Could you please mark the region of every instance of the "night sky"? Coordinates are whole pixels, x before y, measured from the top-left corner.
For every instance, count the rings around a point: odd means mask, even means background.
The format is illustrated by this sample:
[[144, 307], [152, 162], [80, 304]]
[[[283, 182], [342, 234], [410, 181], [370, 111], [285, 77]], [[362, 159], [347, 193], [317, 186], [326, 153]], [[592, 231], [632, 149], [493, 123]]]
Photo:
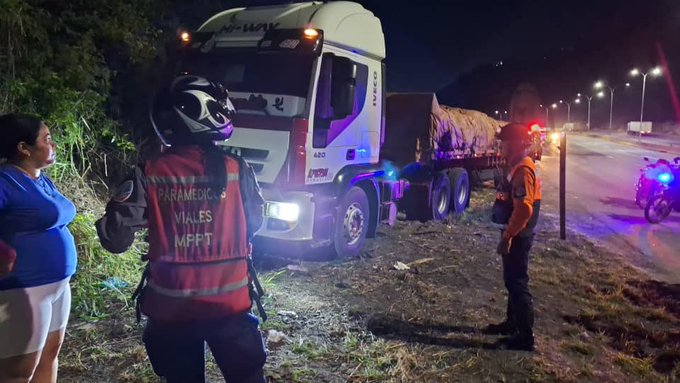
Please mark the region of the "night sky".
[[[437, 92], [441, 102], [451, 105], [479, 109], [487, 112], [508, 107], [511, 92], [520, 82], [527, 81], [535, 83], [545, 103], [574, 98], [577, 92], [591, 92], [593, 83], [600, 78], [617, 87], [615, 95], [615, 107], [623, 112], [617, 116], [623, 121], [638, 118], [642, 78], [632, 78], [627, 74], [634, 66], [646, 70], [661, 63], [657, 46], [665, 52], [676, 91], [680, 91], [680, 0], [619, 1], [613, 0], [499, 0], [451, 1], [357, 0], [381, 19], [387, 43], [388, 90], [398, 92]], [[651, 119], [660, 121], [680, 119], [674, 111], [670, 95], [668, 77], [652, 79], [648, 76], [645, 113]], [[609, 98], [593, 103], [593, 117], [608, 116], [609, 107]], [[281, 1], [252, 0], [234, 2], [240, 5], [259, 5], [281, 3]], [[626, 82], [631, 82], [631, 88], [622, 87]], [[572, 109], [576, 116], [584, 111]]]

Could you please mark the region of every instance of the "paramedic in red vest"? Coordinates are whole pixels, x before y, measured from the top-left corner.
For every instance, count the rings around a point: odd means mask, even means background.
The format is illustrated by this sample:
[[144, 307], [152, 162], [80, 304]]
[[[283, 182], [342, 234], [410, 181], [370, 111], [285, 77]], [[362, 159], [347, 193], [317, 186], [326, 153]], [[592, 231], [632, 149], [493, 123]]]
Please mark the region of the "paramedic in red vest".
[[250, 240], [262, 224], [264, 203], [252, 169], [242, 159], [226, 154], [215, 144], [229, 139], [234, 129], [230, 119], [233, 108], [222, 88], [201, 77], [181, 76], [157, 94], [150, 111], [150, 116], [155, 129], [166, 148], [160, 156], [137, 167], [132, 175], [121, 184], [106, 208], [106, 213], [96, 224], [101, 244], [112, 253], [124, 252], [132, 243], [135, 231], [148, 227], [148, 278], [140, 296], [140, 309], [148, 318], [143, 338], [149, 358], [155, 372], [169, 383], [205, 383], [205, 343], [209, 348], [228, 383], [265, 383], [263, 371], [266, 355], [257, 318], [249, 313], [253, 302], [249, 293], [249, 278], [247, 261], [250, 256]]
[[502, 256], [504, 282], [508, 292], [507, 317], [502, 323], [487, 326], [484, 332], [509, 336], [501, 341], [510, 349], [533, 351], [534, 347], [533, 327], [534, 317], [532, 298], [528, 285], [528, 270], [529, 254], [534, 238], [534, 232], [538, 219], [541, 199], [540, 180], [537, 175], [534, 162], [527, 154], [527, 149], [531, 143], [529, 131], [525, 125], [513, 123], [503, 127], [498, 137], [501, 141], [501, 152], [508, 166], [505, 178], [500, 182], [493, 214], [493, 221], [505, 225], [497, 249], [498, 254]]

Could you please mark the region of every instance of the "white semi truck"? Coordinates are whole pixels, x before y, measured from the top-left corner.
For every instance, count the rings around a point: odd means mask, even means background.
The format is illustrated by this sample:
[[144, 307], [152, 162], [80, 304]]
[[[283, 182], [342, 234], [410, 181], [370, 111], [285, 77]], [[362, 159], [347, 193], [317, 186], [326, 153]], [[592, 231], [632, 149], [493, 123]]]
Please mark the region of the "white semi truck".
[[391, 95], [394, 113], [389, 114], [385, 83], [385, 44], [380, 20], [356, 2], [312, 2], [230, 9], [214, 15], [194, 32], [183, 34], [179, 72], [202, 74], [220, 82], [226, 87], [237, 110], [234, 133], [228, 144], [231, 151], [242, 156], [253, 166], [267, 201], [264, 226], [255, 239], [254, 247], [287, 255], [300, 255], [316, 249], [329, 249], [342, 256], [352, 256], [360, 253], [366, 238], [374, 235], [379, 223], [395, 223], [399, 199], [410, 217], [422, 219], [443, 219], [452, 211], [460, 214], [468, 205], [470, 189], [470, 172], [496, 166], [500, 158], [487, 131], [495, 132], [497, 125], [478, 135], [445, 122], [457, 112], [439, 106], [433, 94]]

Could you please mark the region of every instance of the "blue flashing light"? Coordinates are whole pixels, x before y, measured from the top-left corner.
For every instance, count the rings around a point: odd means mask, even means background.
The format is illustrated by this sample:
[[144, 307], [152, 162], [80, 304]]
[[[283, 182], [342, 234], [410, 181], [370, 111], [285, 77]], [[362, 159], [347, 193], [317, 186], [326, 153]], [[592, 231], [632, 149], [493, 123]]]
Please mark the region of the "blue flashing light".
[[665, 172], [663, 173], [662, 173], [657, 176], [657, 180], [661, 183], [666, 184], [670, 183], [673, 179], [673, 175], [671, 173]]

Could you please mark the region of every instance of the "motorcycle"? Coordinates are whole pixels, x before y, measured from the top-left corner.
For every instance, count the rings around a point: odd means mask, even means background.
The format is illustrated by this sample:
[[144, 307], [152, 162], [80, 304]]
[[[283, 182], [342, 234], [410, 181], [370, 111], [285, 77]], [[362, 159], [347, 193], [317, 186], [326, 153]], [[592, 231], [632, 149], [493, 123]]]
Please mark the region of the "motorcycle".
[[655, 180], [658, 184], [651, 193], [645, 208], [645, 217], [647, 221], [653, 224], [659, 223], [668, 217], [673, 210], [680, 212], [680, 157], [675, 157], [673, 165], [669, 166], [668, 171], [663, 171], [658, 173]]
[[[638, 207], [644, 210], [650, 197], [660, 184], [656, 177], [660, 174], [667, 172], [671, 172], [671, 166], [670, 162], [664, 159], [659, 159], [654, 163], [647, 157], [643, 157], [643, 160], [647, 163], [645, 167], [640, 170], [640, 175], [636, 184], [636, 192], [635, 201]], [[677, 157], [674, 161], [679, 159]]]

